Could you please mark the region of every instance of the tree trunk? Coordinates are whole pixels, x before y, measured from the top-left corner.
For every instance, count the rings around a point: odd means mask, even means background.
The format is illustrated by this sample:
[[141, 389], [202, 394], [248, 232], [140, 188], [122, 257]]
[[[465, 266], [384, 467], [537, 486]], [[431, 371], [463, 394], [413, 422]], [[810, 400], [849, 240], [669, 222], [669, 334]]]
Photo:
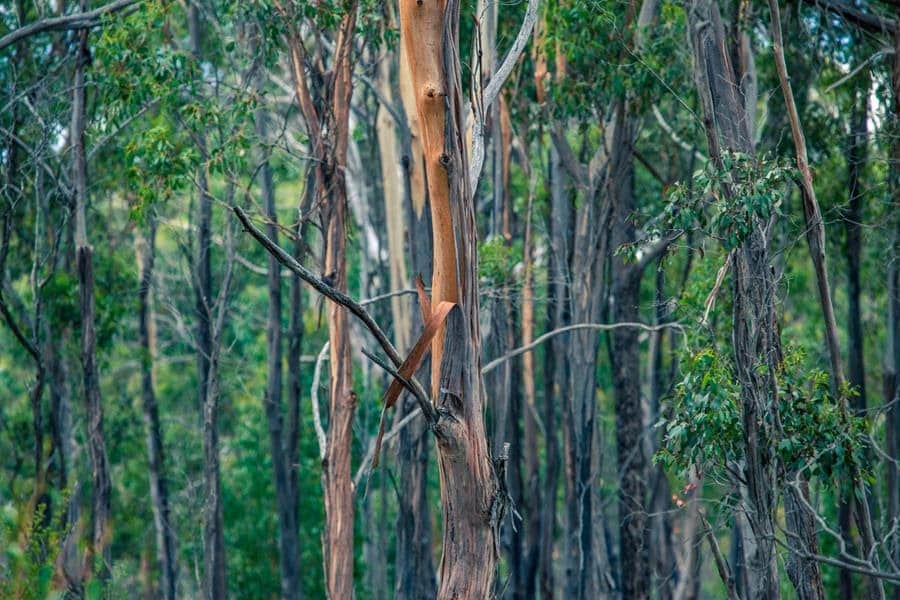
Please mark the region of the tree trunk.
[[435, 306], [446, 301], [457, 303], [432, 345], [432, 390], [439, 417], [433, 428], [437, 440], [444, 530], [438, 598], [486, 598], [491, 594], [497, 557], [498, 531], [504, 506], [489, 452], [482, 415], [484, 403], [480, 367], [481, 344], [478, 315], [477, 251], [473, 199], [469, 187], [462, 119], [463, 110], [458, 45], [459, 4], [454, 0], [426, 3], [404, 0], [400, 1], [401, 33], [407, 48], [406, 57], [422, 133], [433, 228], [434, 254], [432, 301]]
[[[888, 505], [889, 522], [893, 524], [900, 522], [900, 267], [894, 255], [888, 270], [888, 280], [887, 291], [889, 300], [887, 336], [888, 344], [884, 376], [884, 401], [891, 404], [886, 417], [887, 425], [887, 449], [891, 459], [887, 465], [887, 479], [889, 492]], [[900, 27], [894, 34], [894, 51], [891, 78], [893, 108], [890, 120], [893, 133], [891, 149], [891, 160], [889, 188], [894, 213], [893, 218], [892, 247], [896, 249], [900, 240], [900, 157]], [[895, 536], [890, 550], [894, 564], [900, 564], [900, 540]], [[892, 594], [893, 600], [900, 600], [900, 586], [894, 585]]]
[[168, 481], [165, 471], [165, 456], [158, 407], [154, 389], [153, 366], [155, 349], [152, 338], [154, 325], [151, 292], [155, 256], [156, 220], [155, 215], [148, 215], [149, 222], [146, 235], [136, 241], [139, 275], [139, 340], [141, 351], [141, 393], [147, 443], [151, 501], [156, 531], [156, 547], [160, 578], [158, 592], [164, 600], [175, 600], [177, 591], [177, 540], [170, 516]]
[[[813, 184], [812, 174], [808, 162], [805, 138], [795, 101], [785, 59], [778, 0], [769, 0], [775, 62], [791, 128], [795, 151], [797, 167], [801, 176], [800, 188], [803, 202], [807, 241], [815, 273], [819, 298], [825, 324], [825, 336], [831, 364], [832, 390], [839, 403], [842, 419], [847, 422], [849, 415], [836, 321], [831, 295], [826, 262], [826, 244], [824, 223]], [[861, 534], [863, 551], [878, 566], [878, 554], [873, 552], [875, 542], [865, 483], [854, 465], [850, 474], [857, 506], [856, 517]], [[820, 569], [817, 562], [796, 556], [791, 561], [803, 572], [791, 577], [796, 586], [799, 580], [804, 583], [803, 589], [797, 588], [800, 597], [816, 599], [823, 597]], [[795, 515], [797, 519], [805, 521], [795, 532], [802, 551], [808, 553], [817, 553], [816, 527], [809, 511], [801, 511]], [[869, 597], [878, 600], [884, 600], [883, 583], [879, 578], [869, 578]]]
[[[864, 344], [860, 305], [860, 263], [863, 210], [863, 193], [861, 189], [861, 179], [866, 160], [868, 108], [868, 85], [863, 85], [865, 91], [857, 94], [851, 121], [850, 143], [847, 156], [849, 203], [843, 214], [845, 233], [845, 255], [847, 262], [848, 300], [847, 328], [849, 347], [849, 384], [858, 392], [851, 397], [852, 407], [857, 413], [864, 416], [867, 403], [866, 398], [864, 359]], [[839, 508], [839, 525], [842, 537], [847, 544], [853, 545], [851, 501], [843, 499]], [[851, 600], [854, 594], [852, 572], [846, 569], [840, 569], [840, 598]]]
[[[418, 419], [400, 431], [398, 457], [401, 483], [398, 501], [395, 571], [396, 575], [395, 598], [434, 598], [437, 592], [435, 568], [433, 559], [431, 505], [427, 495], [430, 437], [425, 419]], [[417, 132], [418, 119], [409, 71], [406, 67], [405, 41], [401, 36], [400, 67], [398, 76], [409, 134], [403, 138], [403, 204], [407, 218], [408, 244], [413, 275], [427, 281], [432, 279], [433, 244], [430, 211], [425, 186], [423, 153]], [[407, 339], [417, 339], [423, 327], [421, 319], [410, 319], [410, 334]], [[407, 394], [401, 407], [405, 415], [416, 408], [416, 401]], [[426, 356], [420, 369], [427, 380], [431, 371], [430, 359]], [[428, 381], [422, 382], [428, 390]]]
[[[733, 345], [737, 379], [739, 383], [743, 416], [747, 515], [755, 542], [749, 553], [747, 599], [771, 600], [780, 597], [775, 549], [776, 462], [772, 447], [773, 431], [769, 414], [777, 421], [777, 389], [775, 378], [781, 353], [775, 316], [775, 285], [771, 271], [765, 224], [757, 219], [749, 236], [733, 255]], [[693, 0], [688, 12], [688, 17], [694, 60], [694, 75], [703, 111], [710, 156], [721, 167], [722, 148], [750, 154], [753, 150], [744, 104], [727, 49], [727, 43], [717, 2], [710, 0]]]
[[[330, 416], [325, 459], [323, 463], [323, 482], [326, 522], [324, 535], [326, 587], [330, 599], [350, 598], [353, 593], [353, 537], [355, 509], [351, 468], [352, 426], [358, 398], [353, 390], [348, 317], [346, 309], [333, 303], [326, 308], [330, 347]], [[347, 157], [352, 63], [352, 40], [356, 19], [355, 3], [342, 19], [335, 47], [335, 64], [331, 131], [333, 147], [322, 168], [322, 187], [318, 190], [325, 212], [326, 234], [324, 273], [333, 280], [335, 289], [345, 291], [347, 287], [346, 241], [347, 193], [345, 170]]]
[[[286, 453], [288, 446], [283, 430], [282, 403], [282, 340], [281, 317], [282, 310], [281, 287], [281, 265], [271, 253], [268, 257], [267, 285], [268, 289], [268, 316], [266, 332], [267, 346], [267, 379], [264, 403], [269, 435], [278, 520], [278, 534], [282, 600], [293, 600], [300, 597], [299, 574], [299, 548], [296, 499], [291, 485], [290, 476], [292, 457]], [[278, 227], [274, 185], [267, 155], [260, 166], [261, 193], [267, 218], [267, 235], [277, 243]], [[264, 141], [267, 135], [267, 122], [268, 116], [264, 110], [256, 110], [256, 121], [257, 135]]]
[[[85, 398], [88, 423], [88, 441], [92, 470], [93, 495], [91, 516], [92, 528], [92, 538], [86, 554], [86, 568], [91, 572], [97, 570], [102, 578], [108, 577], [110, 565], [110, 532], [109, 528], [111, 484], [103, 428], [103, 413], [96, 353], [94, 279], [92, 252], [87, 233], [87, 169], [84, 139], [86, 98], [85, 89], [85, 70], [89, 63], [88, 30], [82, 30], [78, 35], [79, 46], [73, 88], [73, 101], [71, 131], [73, 154], [72, 178], [75, 189], [75, 245], [80, 297], [81, 335], [81, 357], [83, 376], [83, 390]], [[86, 2], [82, 0], [81, 9], [86, 10]]]

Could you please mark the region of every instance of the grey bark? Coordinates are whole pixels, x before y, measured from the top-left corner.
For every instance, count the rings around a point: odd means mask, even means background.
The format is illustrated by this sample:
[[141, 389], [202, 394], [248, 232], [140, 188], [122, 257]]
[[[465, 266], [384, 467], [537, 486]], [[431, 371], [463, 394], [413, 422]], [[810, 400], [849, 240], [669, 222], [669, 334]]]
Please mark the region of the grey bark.
[[153, 315], [151, 300], [151, 293], [155, 256], [156, 220], [154, 215], [150, 215], [147, 231], [139, 254], [139, 294], [138, 323], [141, 358], [141, 393], [148, 457], [151, 503], [156, 533], [156, 548], [160, 577], [158, 592], [164, 600], [175, 600], [177, 592], [177, 540], [171, 520], [168, 485], [165, 469], [165, 455], [158, 407], [153, 380], [153, 350], [151, 336]]
[[[267, 378], [264, 402], [270, 444], [278, 521], [278, 532], [281, 596], [285, 600], [294, 600], [300, 597], [299, 572], [299, 546], [297, 522], [297, 502], [291, 481], [291, 456], [288, 452], [289, 442], [285, 437], [282, 413], [282, 338], [281, 317], [282, 309], [280, 264], [276, 258], [269, 253], [267, 278], [268, 296], [268, 311], [266, 331], [267, 347]], [[263, 158], [260, 170], [260, 188], [267, 220], [266, 233], [277, 244], [279, 230], [275, 200], [275, 191], [271, 168], [266, 154]], [[268, 114], [261, 109], [256, 112], [257, 134], [263, 142], [266, 138]]]
[[[781, 352], [775, 315], [775, 283], [770, 264], [766, 231], [767, 224], [757, 220], [748, 238], [733, 255], [733, 344], [737, 378], [739, 382], [743, 417], [747, 516], [755, 543], [748, 553], [747, 599], [771, 600], [780, 597], [775, 549], [776, 460], [772, 450], [773, 427], [765, 415], [777, 414], [777, 389], [775, 375]], [[693, 0], [688, 11], [689, 34], [694, 56], [694, 74], [702, 108], [710, 155], [720, 166], [723, 149], [751, 154], [753, 150], [744, 104], [727, 49], [727, 43], [718, 5], [714, 0]]]
[[[107, 577], [110, 564], [109, 537], [109, 528], [111, 484], [103, 428], [103, 413], [96, 353], [94, 282], [92, 250], [88, 240], [87, 225], [87, 168], [84, 138], [86, 93], [85, 88], [85, 72], [89, 61], [88, 30], [81, 30], [78, 35], [78, 54], [74, 77], [71, 134], [73, 157], [72, 179], [75, 190], [75, 235], [76, 263], [79, 285], [79, 301], [81, 317], [81, 355], [83, 386], [88, 422], [88, 442], [92, 471], [92, 498], [91, 517], [92, 537], [86, 557], [87, 566], [93, 571], [95, 559], [101, 561], [96, 570], [102, 578]], [[81, 9], [86, 11], [87, 3], [82, 0]]]

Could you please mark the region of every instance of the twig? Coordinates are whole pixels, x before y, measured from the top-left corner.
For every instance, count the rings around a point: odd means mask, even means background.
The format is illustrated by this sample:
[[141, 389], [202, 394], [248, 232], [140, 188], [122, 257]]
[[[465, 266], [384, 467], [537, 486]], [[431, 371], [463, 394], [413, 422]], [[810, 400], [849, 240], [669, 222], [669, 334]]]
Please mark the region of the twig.
[[[370, 443], [366, 454], [354, 477], [354, 486], [357, 490], [362, 479], [370, 470], [374, 458], [376, 443], [373, 438]], [[417, 407], [408, 414], [389, 431], [383, 436], [382, 443], [385, 444], [398, 435], [404, 427], [411, 423], [414, 419], [422, 414], [420, 407]]]
[[318, 441], [319, 449], [319, 456], [320, 460], [324, 460], [326, 454], [327, 444], [327, 440], [325, 432], [322, 425], [318, 397], [318, 393], [321, 377], [322, 366], [329, 349], [330, 343], [326, 342], [323, 346], [316, 359], [310, 392], [314, 427]]
[[[399, 367], [403, 361], [398, 352], [382, 329], [377, 324], [363, 306], [345, 294], [325, 282], [305, 267], [251, 223], [246, 213], [239, 206], [234, 206], [233, 211], [246, 229], [258, 242], [280, 262], [319, 292], [330, 300], [344, 307], [357, 317], [370, 332], [395, 366]], [[437, 415], [424, 389], [416, 379], [411, 377], [409, 381], [410, 389], [422, 408], [423, 412], [432, 424], [437, 422]]]
[[509, 360], [529, 351], [555, 336], [570, 331], [582, 329], [605, 330], [611, 330], [623, 328], [635, 328], [650, 332], [670, 328], [678, 329], [683, 332], [683, 326], [677, 322], [669, 322], [656, 325], [650, 325], [638, 322], [621, 322], [609, 324], [589, 323], [574, 324], [562, 327], [543, 334], [530, 343], [515, 349], [510, 352], [491, 361], [482, 367], [482, 376]]

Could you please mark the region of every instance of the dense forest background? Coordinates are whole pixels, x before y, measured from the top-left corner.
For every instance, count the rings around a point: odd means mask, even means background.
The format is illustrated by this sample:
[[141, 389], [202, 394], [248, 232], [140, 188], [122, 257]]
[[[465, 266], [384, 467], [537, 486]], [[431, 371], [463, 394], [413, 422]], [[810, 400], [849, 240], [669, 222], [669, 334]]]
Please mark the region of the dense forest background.
[[193, 0], [15, 1], [0, 3], [0, 593], [2, 598], [651, 598], [900, 598], [900, 3], [896, 0], [477, 0]]

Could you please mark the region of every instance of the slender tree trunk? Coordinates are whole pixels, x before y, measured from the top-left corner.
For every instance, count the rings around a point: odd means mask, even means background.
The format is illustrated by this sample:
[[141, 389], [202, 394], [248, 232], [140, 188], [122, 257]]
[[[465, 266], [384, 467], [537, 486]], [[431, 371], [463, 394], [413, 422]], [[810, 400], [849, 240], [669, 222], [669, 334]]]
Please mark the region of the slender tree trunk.
[[[853, 410], [863, 416], [867, 405], [866, 397], [864, 359], [864, 344], [860, 306], [860, 263], [863, 208], [863, 194], [861, 188], [861, 179], [866, 160], [866, 145], [868, 113], [868, 85], [864, 85], [864, 92], [858, 93], [851, 120], [850, 144], [847, 157], [849, 203], [843, 215], [845, 234], [845, 256], [847, 261], [848, 297], [848, 310], [847, 319], [849, 350], [849, 383], [858, 393], [851, 398]], [[846, 543], [853, 545], [853, 536], [851, 528], [852, 512], [852, 503], [843, 498], [839, 508], [839, 525], [842, 536]], [[855, 592], [851, 570], [840, 569], [840, 598], [851, 600]]]
[[[644, 451], [644, 434], [640, 390], [640, 363], [638, 333], [634, 328], [623, 328], [612, 331], [609, 352], [616, 405], [616, 441], [620, 481], [619, 504], [619, 536], [621, 549], [620, 558], [622, 569], [621, 589], [624, 597], [637, 599], [649, 597], [650, 578], [646, 499], [647, 495], [647, 469]], [[639, 320], [638, 310], [641, 270], [636, 265], [626, 263], [623, 257], [614, 256], [612, 260], [613, 322], [635, 322]], [[614, 219], [613, 247], [618, 248], [623, 244], [634, 240], [633, 226], [630, 221], [634, 207], [631, 186], [631, 169], [625, 167], [626, 173], [617, 173], [614, 166], [611, 185], [617, 188], [616, 212]]]
[[[353, 529], [355, 509], [351, 469], [352, 427], [358, 397], [352, 388], [352, 371], [347, 310], [333, 302], [326, 308], [330, 346], [330, 414], [326, 454], [323, 464], [323, 482], [326, 517], [325, 542], [326, 587], [330, 599], [351, 598], [353, 591]], [[346, 242], [347, 194], [345, 171], [347, 157], [352, 61], [350, 57], [356, 18], [356, 4], [342, 19], [336, 45], [332, 120], [333, 150], [322, 168], [322, 186], [318, 191], [325, 207], [326, 236], [324, 272], [333, 280], [335, 289], [347, 290]]]
[[[282, 340], [281, 317], [282, 310], [280, 262], [270, 254], [268, 258], [267, 284], [268, 288], [267, 355], [267, 379], [264, 406], [269, 433], [279, 530], [279, 551], [281, 582], [281, 595], [284, 600], [292, 600], [300, 597], [299, 548], [296, 501], [290, 480], [291, 456], [286, 453], [288, 446], [283, 430], [282, 403]], [[275, 192], [271, 169], [266, 155], [260, 168], [261, 192], [267, 219], [267, 235], [277, 243], [279, 229], [275, 201]], [[267, 123], [268, 115], [261, 109], [256, 112], [257, 135], [264, 141], [267, 135]]]
[[[429, 457], [431, 440], [425, 419], [417, 419], [400, 432], [398, 458], [401, 482], [398, 502], [395, 571], [396, 575], [395, 598], [435, 598], [437, 591], [436, 573], [433, 560], [431, 506], [427, 493]], [[429, 282], [432, 278], [433, 245], [431, 220], [424, 179], [424, 158], [418, 126], [418, 118], [409, 70], [406, 66], [405, 42], [401, 36], [400, 67], [398, 75], [409, 136], [404, 138], [402, 163], [403, 175], [404, 206], [407, 216], [411, 272]], [[410, 319], [410, 334], [407, 339], [417, 339], [422, 329], [421, 319]], [[401, 408], [405, 414], [416, 409], [416, 401], [407, 394]], [[426, 357], [420, 370], [426, 381], [431, 373], [430, 359]], [[428, 390], [428, 381], [422, 382]]]
[[[91, 516], [92, 536], [86, 557], [86, 567], [92, 572], [97, 569], [103, 578], [108, 576], [110, 564], [110, 532], [109, 528], [111, 484], [103, 428], [103, 414], [96, 354], [94, 281], [92, 250], [88, 240], [87, 219], [87, 169], [84, 139], [86, 94], [85, 89], [85, 71], [89, 61], [88, 30], [78, 32], [78, 52], [73, 89], [73, 101], [71, 131], [73, 154], [72, 178], [75, 189], [75, 243], [80, 299], [81, 327], [81, 356], [84, 392], [88, 422], [88, 441], [92, 470], [93, 495]], [[85, 11], [88, 3], [82, 0], [81, 9]]]
[[[535, 598], [541, 543], [541, 490], [537, 417], [538, 411], [536, 388], [535, 356], [531, 351], [522, 356], [521, 378], [523, 393], [523, 437], [522, 442], [524, 466], [523, 492], [520, 500], [525, 522], [523, 572], [520, 590], [522, 598]], [[534, 272], [533, 255], [534, 235], [532, 206], [534, 193], [530, 192], [526, 217], [523, 254], [524, 268], [521, 307], [521, 345], [526, 346], [534, 340], [535, 317], [534, 312]], [[549, 453], [549, 443], [545, 438], [545, 453]], [[553, 436], [556, 432], [544, 432]]]
[[[884, 401], [891, 403], [886, 417], [887, 425], [887, 448], [891, 460], [887, 463], [888, 501], [888, 517], [892, 526], [900, 524], [900, 268], [895, 254], [890, 260], [887, 290], [889, 299], [887, 337], [888, 343], [884, 374]], [[894, 34], [894, 51], [891, 78], [893, 108], [890, 120], [892, 136], [889, 190], [894, 211], [893, 218], [892, 247], [896, 249], [900, 243], [900, 151], [900, 27]], [[900, 538], [895, 536], [890, 549], [894, 564], [900, 564]], [[892, 600], [900, 600], [900, 586], [894, 585], [892, 592]]]
[[139, 275], [139, 324], [139, 338], [141, 353], [141, 394], [148, 454], [151, 502], [156, 532], [156, 547], [160, 578], [157, 591], [164, 600], [175, 600], [177, 591], [177, 546], [175, 532], [171, 522], [169, 501], [168, 482], [165, 472], [165, 456], [158, 408], [153, 379], [154, 346], [152, 342], [153, 320], [151, 293], [155, 255], [156, 227], [155, 216], [149, 215], [147, 233], [136, 241]]
[[[775, 61], [794, 141], [797, 166], [801, 176], [801, 193], [803, 200], [807, 242], [815, 271], [818, 293], [825, 323], [826, 342], [831, 360], [831, 372], [833, 391], [840, 404], [842, 417], [845, 421], [849, 418], [836, 321], [831, 295], [826, 262], [826, 245], [824, 224], [813, 184], [812, 174], [808, 162], [805, 138], [796, 105], [785, 60], [778, 0], [769, 0]], [[851, 475], [857, 507], [856, 516], [861, 533], [863, 550], [867, 556], [871, 554], [874, 564], [878, 565], [878, 555], [872, 553], [875, 543], [866, 487], [855, 467]], [[819, 599], [824, 597], [820, 570], [817, 562], [796, 556], [791, 561], [797, 567], [794, 572], [789, 565], [789, 572], [799, 595], [803, 598]], [[816, 527], [808, 511], [796, 511], [795, 516], [798, 520], [797, 539], [805, 553], [813, 553], [817, 551]], [[878, 600], [884, 599], [883, 583], [879, 578], [869, 578], [869, 597]], [[800, 588], [797, 582], [804, 582]]]

